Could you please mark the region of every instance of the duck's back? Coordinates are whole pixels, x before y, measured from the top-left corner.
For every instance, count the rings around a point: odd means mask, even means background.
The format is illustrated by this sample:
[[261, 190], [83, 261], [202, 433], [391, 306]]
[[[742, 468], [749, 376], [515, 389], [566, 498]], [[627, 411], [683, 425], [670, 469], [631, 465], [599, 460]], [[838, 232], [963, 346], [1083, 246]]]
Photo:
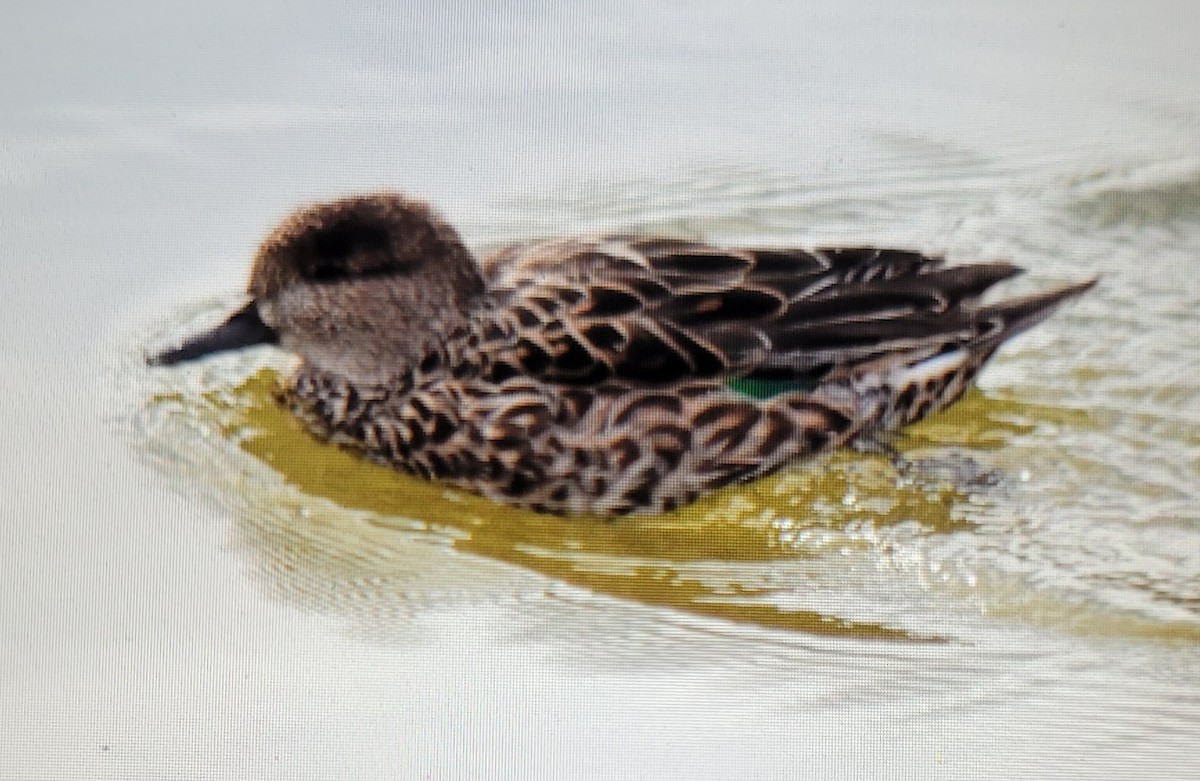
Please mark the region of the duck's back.
[[941, 258], [905, 251], [864, 249], [797, 250], [728, 250], [685, 240], [628, 237], [552, 240], [516, 246], [490, 256], [483, 264], [495, 303], [494, 316], [507, 341], [493, 355], [497, 372], [504, 376], [521, 375], [555, 383], [583, 385], [612, 380], [656, 387], [699, 378], [719, 378], [759, 396], [763, 389], [812, 388], [818, 384], [966, 350], [984, 360], [1002, 341], [1045, 315], [1058, 302], [1081, 291], [1083, 286], [990, 306], [977, 306], [978, 297], [994, 284], [1021, 271], [1013, 265], [997, 262], [945, 267]]

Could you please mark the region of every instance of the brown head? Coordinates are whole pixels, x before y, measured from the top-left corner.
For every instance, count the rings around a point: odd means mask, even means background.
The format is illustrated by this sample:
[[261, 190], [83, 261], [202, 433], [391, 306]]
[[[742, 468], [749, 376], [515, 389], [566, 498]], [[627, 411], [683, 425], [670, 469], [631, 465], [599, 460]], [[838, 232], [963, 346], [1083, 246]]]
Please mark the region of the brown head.
[[261, 342], [276, 342], [311, 365], [365, 382], [384, 382], [435, 347], [445, 331], [463, 323], [485, 287], [472, 257], [454, 230], [425, 204], [394, 193], [347, 198], [302, 209], [283, 221], [263, 242], [255, 258], [248, 286], [250, 302], [215, 329], [151, 359], [156, 364], [174, 363]]

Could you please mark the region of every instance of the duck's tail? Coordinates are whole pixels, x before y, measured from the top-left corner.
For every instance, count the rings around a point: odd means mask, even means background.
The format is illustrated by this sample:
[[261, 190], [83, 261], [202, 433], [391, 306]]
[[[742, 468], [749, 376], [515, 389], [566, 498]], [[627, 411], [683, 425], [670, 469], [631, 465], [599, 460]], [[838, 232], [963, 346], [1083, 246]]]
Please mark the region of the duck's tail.
[[1085, 292], [1094, 286], [1097, 279], [1045, 292], [980, 307], [971, 315], [980, 330], [978, 338], [908, 364], [896, 364], [878, 378], [884, 401], [874, 428], [888, 430], [910, 424], [957, 401], [973, 383], [980, 369], [1002, 344], [1047, 318], [1058, 305]]
[[1060, 303], [1080, 295], [1097, 285], [1098, 277], [1093, 279], [1047, 292], [1004, 301], [978, 308], [978, 322], [984, 322], [989, 320], [999, 323], [1000, 327], [993, 333], [986, 336], [981, 342], [980, 346], [989, 348], [983, 358], [988, 357], [1000, 344], [1034, 326], [1048, 317]]

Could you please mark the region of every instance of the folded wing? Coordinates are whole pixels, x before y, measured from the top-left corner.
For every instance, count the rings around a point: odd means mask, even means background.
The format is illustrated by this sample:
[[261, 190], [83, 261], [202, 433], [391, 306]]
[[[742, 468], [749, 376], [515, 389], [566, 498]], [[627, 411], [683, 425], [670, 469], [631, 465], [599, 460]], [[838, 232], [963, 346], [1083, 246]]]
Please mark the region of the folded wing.
[[590, 384], [612, 379], [647, 385], [663, 385], [700, 377], [811, 385], [884, 361], [911, 362], [964, 346], [991, 353], [1003, 340], [1044, 317], [1056, 303], [1083, 290], [1092, 283], [988, 306], [977, 306], [977, 298], [994, 284], [1021, 271], [1004, 261], [945, 267], [941, 258], [906, 251], [857, 248], [805, 250], [726, 250], [687, 240], [609, 237], [535, 243], [506, 249], [484, 261], [484, 270], [500, 302], [483, 337], [504, 343], [489, 370], [497, 380], [517, 373], [564, 384]]

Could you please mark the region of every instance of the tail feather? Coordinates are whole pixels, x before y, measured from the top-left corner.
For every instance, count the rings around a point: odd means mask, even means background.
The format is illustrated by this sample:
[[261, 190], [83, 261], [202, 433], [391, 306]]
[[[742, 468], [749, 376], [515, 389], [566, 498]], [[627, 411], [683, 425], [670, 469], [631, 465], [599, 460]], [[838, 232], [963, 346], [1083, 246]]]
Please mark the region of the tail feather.
[[883, 386], [891, 390], [891, 395], [877, 411], [877, 427], [886, 430], [910, 424], [953, 403], [970, 387], [978, 371], [1000, 345], [1048, 317], [1060, 303], [1083, 293], [1095, 285], [1097, 280], [1092, 280], [1045, 293], [1000, 302], [973, 310], [972, 319], [980, 326], [989, 322], [994, 325], [973, 340], [931, 355], [909, 354], [914, 360], [896, 363], [881, 376]]
[[989, 340], [991, 349], [1034, 326], [1050, 316], [1058, 305], [1065, 301], [1080, 295], [1090, 289], [1097, 283], [1098, 279], [1094, 278], [1087, 281], [1048, 292], [1012, 299], [977, 309], [979, 321], [991, 319], [1001, 324], [999, 329]]

